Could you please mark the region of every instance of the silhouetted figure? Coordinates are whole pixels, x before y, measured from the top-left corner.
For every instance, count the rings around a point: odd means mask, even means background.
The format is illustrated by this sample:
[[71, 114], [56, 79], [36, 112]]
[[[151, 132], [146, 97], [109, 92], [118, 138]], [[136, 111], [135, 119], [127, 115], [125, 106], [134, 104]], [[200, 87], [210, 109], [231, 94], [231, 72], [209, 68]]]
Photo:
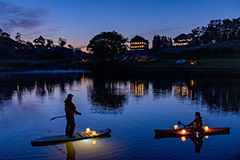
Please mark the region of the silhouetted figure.
[[73, 135], [73, 134], [75, 127], [75, 122], [74, 115], [75, 113], [79, 115], [81, 115], [81, 113], [76, 110], [76, 106], [73, 104], [72, 100], [73, 96], [72, 94], [68, 94], [67, 97], [68, 98], [64, 101], [65, 103], [65, 109], [67, 122], [66, 129], [66, 133], [65, 135], [69, 138], [74, 138]]
[[194, 129], [192, 130], [197, 131], [201, 133], [203, 128], [203, 123], [202, 118], [200, 114], [200, 112], [196, 112], [195, 114], [195, 118], [192, 122], [187, 125], [187, 127], [191, 127], [191, 129]]

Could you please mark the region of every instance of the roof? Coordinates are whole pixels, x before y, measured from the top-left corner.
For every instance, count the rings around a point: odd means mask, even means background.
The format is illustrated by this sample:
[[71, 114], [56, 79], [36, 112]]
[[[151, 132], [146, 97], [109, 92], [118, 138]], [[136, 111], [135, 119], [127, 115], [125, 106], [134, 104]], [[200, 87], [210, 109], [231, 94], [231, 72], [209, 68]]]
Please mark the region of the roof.
[[140, 36], [137, 35], [133, 38], [132, 38], [130, 42], [147, 42], [149, 41]]
[[181, 38], [192, 38], [192, 37], [186, 34], [183, 33], [179, 35], [173, 39], [173, 40]]

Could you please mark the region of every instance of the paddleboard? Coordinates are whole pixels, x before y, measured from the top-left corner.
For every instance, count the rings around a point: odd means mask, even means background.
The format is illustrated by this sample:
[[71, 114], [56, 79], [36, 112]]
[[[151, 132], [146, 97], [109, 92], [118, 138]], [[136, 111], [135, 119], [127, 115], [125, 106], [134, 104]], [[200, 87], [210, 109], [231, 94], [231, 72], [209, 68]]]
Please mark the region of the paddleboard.
[[107, 129], [97, 130], [93, 130], [86, 132], [88, 131], [78, 132], [73, 134], [74, 138], [68, 138], [67, 136], [63, 135], [52, 136], [46, 137], [38, 138], [32, 141], [31, 142], [32, 145], [38, 145], [52, 143], [59, 143], [73, 141], [81, 140], [86, 139], [99, 137], [104, 136], [110, 134], [111, 131], [108, 127]]

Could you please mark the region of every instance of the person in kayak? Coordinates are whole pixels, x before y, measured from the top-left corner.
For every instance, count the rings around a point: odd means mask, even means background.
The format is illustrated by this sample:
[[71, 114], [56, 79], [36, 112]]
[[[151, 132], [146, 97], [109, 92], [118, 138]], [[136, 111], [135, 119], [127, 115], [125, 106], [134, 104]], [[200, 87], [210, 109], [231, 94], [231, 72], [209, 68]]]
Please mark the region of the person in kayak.
[[192, 122], [187, 125], [187, 127], [192, 127], [192, 129], [201, 133], [203, 129], [203, 123], [202, 118], [200, 114], [200, 112], [196, 112], [195, 114], [195, 118]]
[[66, 127], [66, 131], [65, 135], [69, 138], [74, 138], [73, 135], [73, 134], [75, 127], [75, 122], [74, 115], [75, 113], [79, 115], [81, 115], [81, 113], [76, 110], [76, 106], [74, 105], [72, 101], [73, 97], [73, 95], [72, 94], [68, 94], [66, 100], [64, 101], [65, 103], [65, 108], [67, 123]]

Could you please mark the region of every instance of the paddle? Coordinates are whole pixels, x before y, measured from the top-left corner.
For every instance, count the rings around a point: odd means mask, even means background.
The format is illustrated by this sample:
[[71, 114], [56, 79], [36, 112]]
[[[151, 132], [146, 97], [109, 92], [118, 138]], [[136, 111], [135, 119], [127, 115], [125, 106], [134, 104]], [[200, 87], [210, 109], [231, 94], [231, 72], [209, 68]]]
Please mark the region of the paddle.
[[185, 125], [180, 121], [177, 122], [178, 125], [182, 125], [186, 128], [190, 130], [195, 133], [197, 138], [202, 137], [201, 133], [200, 133], [196, 131], [195, 131], [191, 128], [186, 125]]
[[[57, 118], [62, 118], [67, 116], [65, 115], [61, 116], [57, 116], [50, 119], [50, 121], [51, 121]], [[74, 116], [77, 115], [82, 115], [80, 114], [74, 114]]]

